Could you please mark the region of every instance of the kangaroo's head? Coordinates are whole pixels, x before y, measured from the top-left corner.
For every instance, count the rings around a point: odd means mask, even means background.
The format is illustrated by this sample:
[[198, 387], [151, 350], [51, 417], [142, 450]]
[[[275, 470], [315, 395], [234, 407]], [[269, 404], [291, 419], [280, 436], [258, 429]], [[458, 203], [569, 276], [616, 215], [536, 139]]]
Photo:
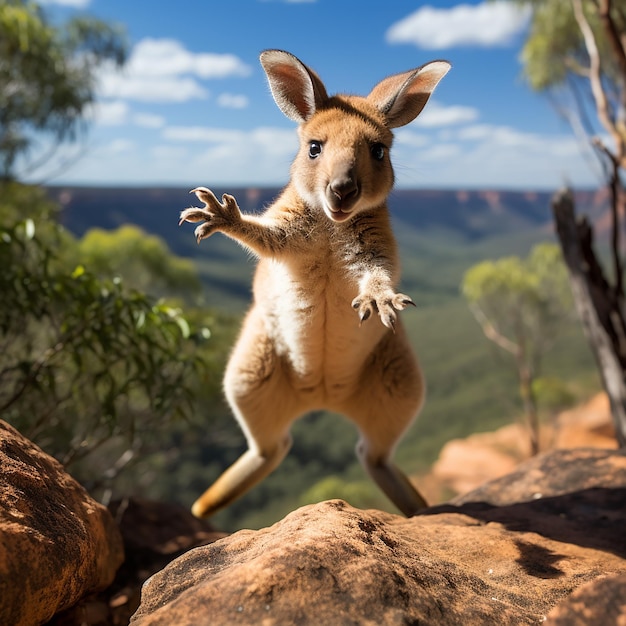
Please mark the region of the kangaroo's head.
[[360, 212], [383, 205], [393, 185], [394, 176], [389, 154], [393, 138], [391, 129], [405, 125], [414, 120], [422, 110], [436, 86], [451, 67], [447, 61], [434, 61], [419, 68], [383, 79], [366, 97], [338, 95], [329, 97], [323, 84], [317, 74], [288, 52], [268, 49], [261, 54], [260, 61], [267, 75], [274, 100], [287, 117], [299, 123], [300, 148], [291, 168], [291, 179], [301, 197], [312, 207], [320, 207], [332, 221], [341, 222]]

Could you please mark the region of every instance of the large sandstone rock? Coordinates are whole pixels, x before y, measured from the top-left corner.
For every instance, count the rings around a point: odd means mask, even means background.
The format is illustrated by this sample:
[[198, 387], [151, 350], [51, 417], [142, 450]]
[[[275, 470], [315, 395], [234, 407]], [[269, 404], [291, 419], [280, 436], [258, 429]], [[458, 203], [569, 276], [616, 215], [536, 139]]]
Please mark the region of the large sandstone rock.
[[118, 570], [114, 581], [106, 590], [86, 597], [73, 607], [55, 616], [49, 626], [122, 626], [128, 624], [130, 618], [139, 606], [141, 588], [146, 579], [163, 568], [174, 559], [193, 547], [210, 543], [227, 535], [216, 530], [206, 521], [195, 518], [188, 509], [179, 505], [152, 501], [135, 497], [113, 502], [109, 508], [119, 527], [124, 541], [125, 561]]
[[626, 622], [626, 574], [616, 574], [618, 575], [601, 576], [589, 583], [583, 585], [557, 606], [549, 613], [546, 626], [624, 626]]
[[626, 454], [608, 450], [557, 451], [528, 462], [509, 475], [451, 503], [410, 519], [375, 511], [360, 511], [338, 500], [300, 508], [272, 527], [257, 531], [241, 531], [209, 546], [193, 549], [148, 580], [143, 590], [141, 606], [130, 622], [134, 626], [196, 626], [228, 624], [273, 625], [285, 624], [366, 625], [409, 624], [462, 626], [539, 624], [550, 611], [579, 587], [602, 576], [626, 574], [626, 506]]
[[58, 611], [71, 605], [89, 592], [109, 585], [123, 559], [123, 551], [121, 537], [112, 517], [106, 508], [95, 502], [78, 483], [65, 472], [60, 464], [4, 422], [0, 421], [0, 625], [27, 626], [46, 622]]
[[[511, 473], [520, 462], [530, 457], [530, 445], [527, 427], [521, 423], [511, 423], [491, 432], [475, 433], [465, 438], [451, 440], [444, 445], [437, 460], [426, 477], [421, 477], [418, 482], [423, 487], [429, 502], [439, 502], [450, 499], [451, 495], [462, 494], [477, 488], [487, 481]], [[613, 449], [617, 446], [608, 397], [600, 392], [583, 404], [562, 412], [553, 420], [541, 426], [540, 441], [542, 450], [575, 448], [580, 446]]]

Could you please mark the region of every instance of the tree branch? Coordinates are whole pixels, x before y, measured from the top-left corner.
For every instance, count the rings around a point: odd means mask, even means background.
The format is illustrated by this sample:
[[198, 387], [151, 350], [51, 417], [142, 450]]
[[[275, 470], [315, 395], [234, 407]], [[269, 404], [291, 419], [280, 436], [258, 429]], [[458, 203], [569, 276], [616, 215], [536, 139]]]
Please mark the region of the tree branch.
[[612, 4], [611, 0], [599, 0], [598, 5], [598, 12], [609, 42], [617, 63], [620, 72], [626, 77], [626, 38], [620, 38], [620, 34], [611, 13], [612, 9]]
[[470, 303], [469, 307], [475, 318], [481, 327], [483, 332], [487, 338], [495, 343], [500, 347], [513, 355], [518, 356], [521, 347], [498, 332], [479, 306], [475, 303]]
[[624, 158], [625, 152], [624, 139], [616, 127], [613, 118], [613, 114], [602, 83], [602, 72], [600, 55], [593, 31], [583, 11], [582, 0], [571, 0], [574, 15], [581, 32], [590, 61], [589, 78], [591, 89], [595, 102], [599, 120], [615, 142], [617, 155], [620, 160]]

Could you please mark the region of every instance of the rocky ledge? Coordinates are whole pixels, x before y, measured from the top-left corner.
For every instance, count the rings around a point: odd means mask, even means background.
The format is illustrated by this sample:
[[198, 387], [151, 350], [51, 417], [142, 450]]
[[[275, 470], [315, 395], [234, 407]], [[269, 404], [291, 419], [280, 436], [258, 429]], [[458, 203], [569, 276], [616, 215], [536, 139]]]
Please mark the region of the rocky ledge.
[[[341, 501], [331, 501], [301, 508], [270, 528], [254, 531], [241, 531], [214, 543], [188, 551], [146, 582], [140, 607], [131, 620], [133, 626], [244, 624], [265, 625], [301, 624], [350, 625], [413, 624], [462, 626], [495, 624], [617, 624], [611, 616], [626, 618], [626, 598], [623, 583], [626, 565], [626, 454], [611, 450], [579, 449], [550, 452], [523, 464], [513, 472], [443, 506], [434, 507], [411, 519], [381, 512], [358, 510]], [[609, 597], [602, 594], [603, 585], [613, 590]]]
[[626, 624], [626, 451], [580, 448], [551, 451], [519, 465], [515, 470], [464, 495], [410, 519], [374, 510], [357, 510], [339, 499], [301, 508], [269, 528], [224, 536], [180, 507], [134, 499], [118, 503], [108, 510], [94, 502], [60, 465], [10, 427], [0, 421], [0, 624], [27, 626], [48, 623], [57, 626], [185, 626], [322, 624], [327, 625], [515, 625], [532, 624], [612, 626]]

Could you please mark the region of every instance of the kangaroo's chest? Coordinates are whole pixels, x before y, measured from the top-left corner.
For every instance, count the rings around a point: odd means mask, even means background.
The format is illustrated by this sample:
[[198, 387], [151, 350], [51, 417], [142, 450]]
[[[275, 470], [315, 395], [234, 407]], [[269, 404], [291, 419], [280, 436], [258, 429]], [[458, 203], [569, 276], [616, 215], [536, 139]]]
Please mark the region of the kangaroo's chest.
[[319, 245], [313, 252], [286, 260], [266, 259], [260, 261], [255, 282], [255, 306], [261, 308], [268, 333], [272, 339], [276, 352], [289, 366], [296, 385], [304, 388], [323, 387], [330, 381], [342, 387], [350, 387], [358, 377], [362, 366], [386, 330], [375, 318], [361, 326], [357, 313], [350, 305], [359, 292], [359, 276], [348, 267], [345, 251], [337, 247], [333, 249]]

